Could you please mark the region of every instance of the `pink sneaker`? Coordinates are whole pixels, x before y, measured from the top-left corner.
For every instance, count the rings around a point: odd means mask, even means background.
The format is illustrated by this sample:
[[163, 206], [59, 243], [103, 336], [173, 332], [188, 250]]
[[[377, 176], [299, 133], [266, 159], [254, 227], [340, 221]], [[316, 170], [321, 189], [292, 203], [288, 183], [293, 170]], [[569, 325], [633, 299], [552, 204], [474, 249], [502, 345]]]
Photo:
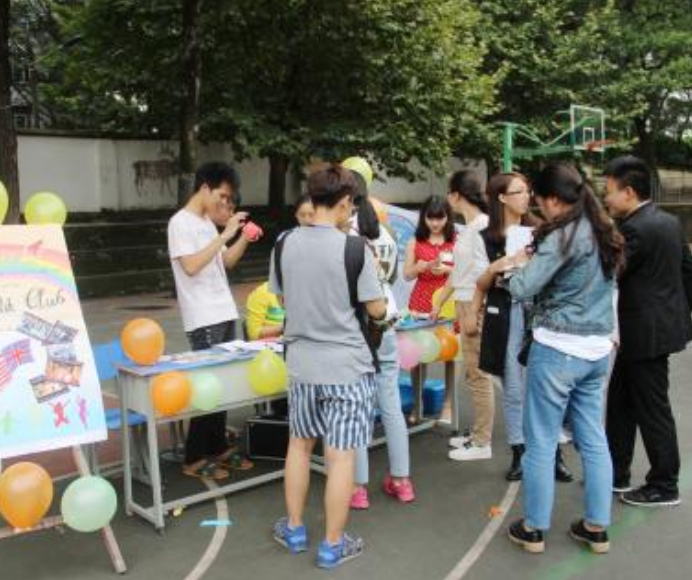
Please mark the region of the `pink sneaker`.
[[415, 500], [415, 494], [413, 484], [408, 478], [399, 482], [395, 482], [390, 475], [387, 475], [383, 483], [383, 490], [388, 495], [394, 497], [403, 503], [408, 503]]
[[350, 508], [356, 510], [365, 510], [369, 509], [370, 505], [367, 490], [364, 486], [357, 486], [352, 495], [350, 504]]

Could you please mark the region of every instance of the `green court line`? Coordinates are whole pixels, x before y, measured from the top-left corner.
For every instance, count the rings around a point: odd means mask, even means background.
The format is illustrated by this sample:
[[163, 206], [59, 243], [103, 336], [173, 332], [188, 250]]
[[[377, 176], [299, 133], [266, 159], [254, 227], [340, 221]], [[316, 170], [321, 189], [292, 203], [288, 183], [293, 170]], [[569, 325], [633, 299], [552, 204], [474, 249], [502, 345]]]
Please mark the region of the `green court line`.
[[[579, 553], [556, 564], [537, 576], [535, 580], [566, 580], [599, 564], [604, 562], [604, 556], [595, 554], [583, 548]], [[633, 528], [643, 523], [662, 509], [628, 506], [619, 522], [608, 529], [610, 540], [616, 540]], [[681, 472], [680, 485], [681, 491], [688, 491], [692, 486], [692, 469], [685, 469]]]

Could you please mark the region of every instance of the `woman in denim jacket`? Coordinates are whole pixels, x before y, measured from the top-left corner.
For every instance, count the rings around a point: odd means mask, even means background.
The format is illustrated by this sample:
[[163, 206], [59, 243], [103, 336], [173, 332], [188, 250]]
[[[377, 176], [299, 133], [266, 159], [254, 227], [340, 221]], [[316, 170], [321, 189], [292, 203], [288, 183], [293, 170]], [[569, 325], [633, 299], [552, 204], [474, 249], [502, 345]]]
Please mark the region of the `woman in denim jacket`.
[[575, 445], [581, 454], [585, 484], [585, 517], [573, 523], [570, 529], [571, 536], [598, 553], [608, 552], [609, 544], [606, 528], [610, 523], [612, 492], [612, 463], [602, 421], [605, 382], [612, 345], [611, 336], [613, 328], [613, 296], [616, 273], [623, 261], [623, 240], [597, 201], [590, 187], [573, 167], [565, 164], [548, 165], [540, 174], [534, 188], [537, 202], [547, 221], [536, 231], [531, 259], [525, 254], [499, 260], [491, 266], [499, 272], [524, 264], [507, 282], [513, 298], [524, 301], [534, 299], [536, 305], [531, 324], [534, 339], [528, 358], [524, 426], [526, 451], [523, 457], [523, 506], [525, 518], [513, 523], [509, 530], [510, 538], [530, 552], [542, 552], [544, 548], [543, 532], [549, 528], [554, 494], [554, 472], [555, 450], [567, 408], [573, 427]]

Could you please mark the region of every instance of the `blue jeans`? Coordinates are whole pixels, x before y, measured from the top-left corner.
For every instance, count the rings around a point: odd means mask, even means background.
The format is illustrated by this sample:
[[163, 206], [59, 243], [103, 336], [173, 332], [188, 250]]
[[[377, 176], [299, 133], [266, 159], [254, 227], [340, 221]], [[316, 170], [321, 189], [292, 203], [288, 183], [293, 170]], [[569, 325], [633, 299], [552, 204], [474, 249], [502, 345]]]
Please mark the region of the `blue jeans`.
[[554, 496], [555, 449], [568, 406], [575, 446], [581, 455], [584, 479], [585, 520], [591, 524], [607, 527], [610, 523], [612, 495], [612, 464], [603, 422], [604, 380], [608, 370], [609, 356], [593, 362], [568, 355], [534, 341], [531, 347], [527, 371], [527, 390], [524, 414], [524, 432], [526, 440], [526, 450], [522, 458], [523, 478], [523, 507], [527, 526], [543, 530], [549, 529]]
[[518, 301], [511, 304], [509, 333], [505, 361], [504, 375], [502, 380], [503, 394], [502, 400], [506, 435], [509, 445], [524, 444], [523, 425], [523, 416], [525, 385], [525, 368], [516, 360], [522, 347], [525, 326], [523, 306]]
[[[380, 360], [381, 372], [376, 375], [376, 403], [381, 412], [381, 416], [386, 435], [390, 474], [394, 477], [408, 477], [410, 472], [409, 444], [407, 427], [401, 407], [401, 401], [398, 382], [399, 378], [399, 366], [396, 335], [394, 331], [390, 330], [384, 334], [378, 354]], [[368, 448], [358, 448], [356, 454], [356, 469], [355, 480], [356, 484], [365, 485], [369, 480]]]

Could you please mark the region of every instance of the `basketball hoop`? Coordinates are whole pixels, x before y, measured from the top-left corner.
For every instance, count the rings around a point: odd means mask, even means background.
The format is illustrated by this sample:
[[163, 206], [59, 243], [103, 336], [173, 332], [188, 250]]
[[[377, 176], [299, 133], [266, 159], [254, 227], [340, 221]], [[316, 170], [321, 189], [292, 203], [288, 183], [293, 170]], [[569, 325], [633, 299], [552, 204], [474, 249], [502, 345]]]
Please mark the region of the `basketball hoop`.
[[615, 141], [611, 139], [605, 139], [601, 140], [594, 140], [584, 143], [584, 147], [587, 152], [604, 152], [607, 146], [615, 143]]

